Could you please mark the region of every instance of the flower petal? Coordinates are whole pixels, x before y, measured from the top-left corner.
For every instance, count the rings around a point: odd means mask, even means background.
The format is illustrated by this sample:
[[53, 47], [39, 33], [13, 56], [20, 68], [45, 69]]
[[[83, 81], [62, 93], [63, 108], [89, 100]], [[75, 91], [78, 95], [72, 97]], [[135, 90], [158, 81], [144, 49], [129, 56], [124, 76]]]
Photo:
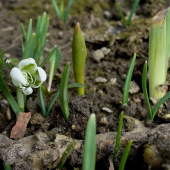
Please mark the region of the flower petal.
[[43, 83], [47, 78], [46, 72], [40, 67], [37, 67], [39, 73], [40, 79]]
[[12, 81], [15, 86], [26, 85], [27, 83], [27, 81], [21, 71], [16, 67], [15, 67], [11, 70], [10, 75], [12, 79]]
[[22, 71], [26, 71], [32, 73], [30, 74], [34, 74], [37, 69], [37, 64], [36, 64], [34, 59], [32, 58], [27, 58], [29, 59], [25, 59], [21, 61], [18, 65], [18, 68]]
[[26, 88], [23, 88], [22, 90], [25, 95], [30, 95], [33, 91], [34, 90], [30, 87]]

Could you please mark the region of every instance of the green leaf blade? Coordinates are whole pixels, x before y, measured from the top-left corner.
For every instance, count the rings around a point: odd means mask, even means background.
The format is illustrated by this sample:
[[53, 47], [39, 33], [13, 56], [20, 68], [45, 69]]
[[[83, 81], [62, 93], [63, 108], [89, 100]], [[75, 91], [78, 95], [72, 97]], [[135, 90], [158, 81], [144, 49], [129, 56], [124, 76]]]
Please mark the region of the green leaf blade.
[[0, 76], [0, 80], [1, 84], [0, 82], [0, 87], [5, 96], [13, 110], [16, 115], [20, 112], [20, 109], [17, 103], [14, 99], [10, 92], [9, 91], [5, 83], [4, 82], [3, 78]]
[[132, 143], [132, 140], [130, 140], [127, 145], [122, 156], [119, 167], [119, 170], [124, 170], [125, 168], [126, 161], [128, 157], [131, 147]]
[[60, 85], [59, 90], [60, 88], [60, 102], [63, 113], [66, 120], [68, 120], [70, 114], [68, 104], [68, 83], [69, 73], [70, 67], [70, 63], [67, 63], [62, 74]]
[[127, 74], [125, 82], [125, 84], [123, 92], [123, 98], [122, 102], [123, 106], [127, 106], [129, 92], [131, 80], [134, 67], [136, 59], [136, 53], [135, 53], [132, 60], [129, 68]]
[[122, 111], [120, 115], [119, 123], [117, 133], [115, 145], [113, 157], [113, 160], [114, 162], [117, 156], [120, 144], [121, 134], [122, 129], [123, 121], [124, 112]]
[[148, 110], [149, 115], [149, 119], [152, 120], [152, 112], [149, 100], [147, 90], [147, 81], [146, 83], [147, 77], [147, 61], [145, 61], [145, 62], [142, 75], [142, 87], [144, 95]]
[[83, 160], [83, 168], [81, 169], [86, 170], [95, 170], [96, 151], [96, 119], [95, 114], [91, 114], [90, 118], [89, 118], [86, 130], [85, 139], [84, 149]]

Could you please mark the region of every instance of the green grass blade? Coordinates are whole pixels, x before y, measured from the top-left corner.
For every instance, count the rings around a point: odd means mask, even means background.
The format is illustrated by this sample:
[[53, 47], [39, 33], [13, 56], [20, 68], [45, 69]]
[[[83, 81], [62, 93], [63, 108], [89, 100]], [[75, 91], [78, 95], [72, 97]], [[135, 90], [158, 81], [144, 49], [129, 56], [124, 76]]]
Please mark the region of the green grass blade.
[[25, 49], [24, 45], [23, 38], [21, 38], [21, 44], [22, 52], [23, 54]]
[[84, 84], [80, 83], [71, 83], [73, 84], [68, 84], [68, 88], [75, 88], [80, 87], [84, 87]]
[[26, 41], [28, 41], [32, 33], [32, 19], [30, 19], [27, 33], [27, 37]]
[[0, 56], [0, 76], [3, 77], [3, 62], [4, 64], [3, 60], [4, 56], [4, 51], [5, 50], [1, 49]]
[[147, 90], [147, 81], [146, 83], [147, 77], [147, 61], [145, 61], [145, 62], [142, 75], [142, 87], [144, 95], [148, 110], [149, 118], [151, 121], [152, 119], [152, 112], [149, 100]]
[[42, 92], [41, 87], [41, 85], [38, 89], [40, 102], [42, 108], [43, 116], [46, 117], [47, 117], [47, 114], [45, 105]]
[[63, 154], [59, 163], [57, 167], [57, 169], [61, 170], [62, 169], [65, 162], [73, 150], [76, 144], [76, 141], [73, 141], [73, 142], [69, 144], [69, 145]]
[[63, 16], [64, 12], [64, 0], [60, 0], [60, 15], [63, 20], [64, 14]]
[[54, 105], [54, 104], [56, 100], [59, 95], [59, 89], [58, 89], [51, 101], [47, 111], [47, 116], [49, 116], [51, 110], [53, 105]]
[[123, 98], [122, 102], [123, 106], [127, 106], [129, 91], [130, 85], [133, 71], [136, 59], [136, 53], [135, 53], [132, 60], [129, 68], [127, 74], [125, 82], [125, 84], [123, 92]]
[[27, 39], [27, 34], [24, 26], [21, 22], [21, 31], [23, 35], [25, 40]]
[[68, 104], [68, 83], [69, 73], [70, 67], [70, 63], [67, 63], [62, 74], [60, 85], [59, 90], [60, 88], [60, 102], [63, 113], [66, 120], [68, 120], [70, 114]]
[[49, 78], [48, 87], [48, 91], [52, 90], [51, 89], [52, 81], [56, 72], [58, 67], [61, 60], [61, 53], [58, 47], [56, 47], [56, 49], [52, 56], [51, 55], [50, 61], [50, 65]]
[[9, 163], [7, 161], [4, 166], [4, 170], [11, 170], [11, 167]]
[[153, 120], [156, 113], [160, 106], [167, 101], [170, 97], [170, 92], [169, 92], [163, 97], [162, 97], [154, 107], [152, 111], [152, 120]]
[[131, 12], [127, 21], [127, 25], [130, 26], [132, 17], [137, 8], [140, 1], [141, 0], [135, 0], [135, 1], [131, 10]]
[[90, 118], [89, 118], [86, 130], [85, 139], [84, 149], [83, 160], [83, 168], [81, 169], [86, 170], [95, 170], [95, 166], [96, 152], [96, 119], [95, 114], [91, 114]]
[[57, 47], [55, 46], [51, 51], [48, 56], [40, 65], [40, 67], [43, 67], [46, 63], [52, 56], [56, 50]]
[[113, 161], [115, 161], [116, 158], [118, 153], [120, 142], [121, 137], [121, 133], [123, 122], [123, 118], [124, 114], [123, 110], [120, 115], [119, 123], [117, 133], [115, 145], [113, 157]]
[[119, 167], [119, 170], [124, 170], [125, 168], [126, 161], [129, 154], [130, 148], [131, 150], [132, 140], [130, 140], [127, 145], [122, 156]]
[[17, 103], [14, 99], [10, 92], [9, 91], [5, 83], [4, 82], [3, 78], [0, 76], [0, 80], [1, 84], [0, 82], [0, 87], [5, 96], [13, 110], [15, 114], [18, 114], [20, 111], [20, 109]]
[[64, 17], [63, 17], [65, 24], [66, 22], [68, 19], [68, 18], [72, 4], [73, 4], [74, 0], [69, 0], [69, 2], [66, 10], [64, 14]]
[[58, 17], [59, 19], [61, 17], [60, 12], [60, 11], [56, 2], [56, 0], [52, 0], [52, 2]]
[[23, 59], [32, 58], [33, 58], [34, 50], [36, 41], [35, 43], [36, 39], [36, 36], [34, 32], [30, 37], [28, 41], [26, 43], [25, 49], [23, 55]]
[[127, 22], [123, 13], [120, 3], [118, 3], [120, 2], [116, 3], [116, 5], [122, 20], [123, 20], [123, 22], [126, 26], [126, 22]]

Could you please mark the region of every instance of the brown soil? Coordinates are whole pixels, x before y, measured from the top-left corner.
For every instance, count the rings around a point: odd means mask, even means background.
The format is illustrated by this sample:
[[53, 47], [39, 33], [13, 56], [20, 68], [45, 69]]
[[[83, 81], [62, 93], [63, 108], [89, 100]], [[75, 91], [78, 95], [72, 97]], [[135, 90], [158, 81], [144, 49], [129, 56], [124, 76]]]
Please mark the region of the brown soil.
[[[73, 139], [77, 140], [77, 145], [67, 160], [63, 169], [68, 170], [77, 169], [81, 169], [82, 165], [83, 142], [85, 135], [85, 130], [90, 113], [95, 113], [97, 120], [97, 155], [96, 170], [105, 169], [109, 169], [109, 160], [113, 155], [116, 133], [118, 125], [119, 116], [122, 109], [121, 105], [123, 89], [127, 71], [134, 53], [138, 53], [133, 74], [132, 81], [136, 83], [135, 87], [131, 86], [131, 90], [135, 91], [130, 94], [127, 108], [124, 110], [125, 114], [120, 150], [115, 165], [115, 169], [118, 168], [120, 159], [128, 140], [132, 139], [133, 143], [125, 169], [136, 169], [143, 170], [148, 169], [148, 165], [144, 161], [143, 157], [145, 144], [149, 143], [153, 149], [154, 156], [158, 161], [157, 169], [167, 169], [170, 165], [169, 159], [170, 152], [169, 119], [164, 119], [163, 115], [169, 114], [169, 107], [170, 101], [167, 101], [167, 105], [161, 108], [152, 124], [148, 118], [148, 113], [141, 86], [141, 78], [144, 61], [148, 59], [148, 41], [151, 18], [159, 11], [166, 8], [170, 5], [170, 0], [144, 0], [140, 3], [131, 26], [127, 27], [123, 26], [114, 2], [110, 0], [90, 0], [84, 1], [78, 0], [75, 2], [67, 24], [62, 23], [57, 17], [53, 7], [50, 1], [41, 0], [37, 1], [31, 0], [16, 0], [6, 1], [0, 0], [0, 48], [5, 50], [4, 60], [11, 58], [22, 59], [22, 52], [20, 44], [21, 32], [20, 27], [20, 23], [28, 24], [29, 19], [33, 18], [34, 27], [37, 17], [46, 11], [50, 19], [50, 25], [45, 55], [47, 56], [49, 49], [56, 45], [60, 48], [62, 55], [62, 60], [55, 76], [52, 88], [54, 91], [58, 88], [62, 71], [66, 63], [71, 60], [71, 44], [74, 26], [78, 21], [84, 34], [88, 51], [86, 67], [86, 82], [85, 80], [86, 94], [83, 96], [79, 96], [74, 88], [69, 90], [69, 102], [70, 116], [68, 121], [64, 120], [59, 101], [57, 100], [49, 117], [43, 118], [37, 90], [34, 90], [34, 94], [30, 95], [27, 99], [26, 111], [31, 112], [31, 119], [28, 125], [24, 138], [17, 140], [13, 140], [9, 138], [12, 128], [16, 121], [16, 117], [12, 112], [0, 89], [0, 149], [1, 169], [3, 169], [3, 163], [7, 161], [11, 164], [13, 169], [18, 170], [27, 170], [31, 169], [36, 170], [55, 169], [64, 151]], [[101, 52], [102, 47], [106, 47], [109, 51], [101, 60], [97, 60], [93, 54], [98, 50]], [[14, 88], [9, 77], [9, 69], [4, 68], [4, 77], [12, 93]], [[125, 2], [121, 0], [125, 14], [129, 12], [133, 1]], [[103, 83], [95, 83], [98, 77], [106, 78], [107, 82]], [[73, 73], [71, 69], [69, 80], [70, 84], [74, 82]], [[48, 73], [49, 66], [46, 64], [45, 69]], [[45, 99], [47, 106], [49, 102], [49, 98]], [[110, 109], [111, 112], [106, 111], [104, 108]], [[113, 78], [116, 82], [112, 82]]]

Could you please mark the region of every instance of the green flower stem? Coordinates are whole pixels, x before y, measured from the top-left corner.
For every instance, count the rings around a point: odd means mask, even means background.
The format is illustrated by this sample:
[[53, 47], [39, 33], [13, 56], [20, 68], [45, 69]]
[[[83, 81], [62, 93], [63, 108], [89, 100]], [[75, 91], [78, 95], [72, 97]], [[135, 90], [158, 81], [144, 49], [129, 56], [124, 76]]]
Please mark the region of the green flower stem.
[[24, 105], [25, 107], [24, 100], [24, 96], [21, 89], [17, 88], [16, 92], [17, 94], [17, 100], [20, 110], [22, 111], [26, 110], [25, 109]]

